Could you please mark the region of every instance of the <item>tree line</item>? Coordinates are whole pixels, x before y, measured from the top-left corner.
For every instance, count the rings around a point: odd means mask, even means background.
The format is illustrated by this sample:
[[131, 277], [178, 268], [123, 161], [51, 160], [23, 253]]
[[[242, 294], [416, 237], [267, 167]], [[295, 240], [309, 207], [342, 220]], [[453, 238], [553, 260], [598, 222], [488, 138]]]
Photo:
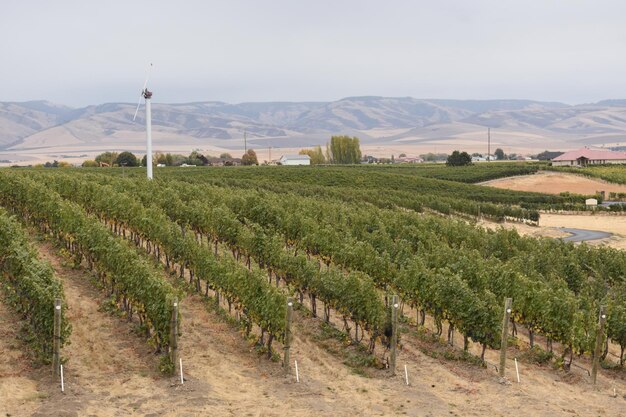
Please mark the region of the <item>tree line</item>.
[[[173, 166], [189, 165], [200, 166], [207, 166], [216, 164], [225, 165], [259, 165], [256, 153], [253, 149], [249, 149], [239, 158], [233, 158], [230, 153], [221, 153], [219, 157], [210, 155], [205, 155], [196, 150], [193, 151], [187, 156], [181, 154], [157, 152], [153, 153], [152, 165]], [[147, 157], [139, 158], [131, 152], [125, 151], [120, 153], [113, 151], [108, 151], [98, 155], [92, 160], [87, 160], [83, 162], [82, 167], [135, 167], [147, 165]], [[65, 166], [69, 166], [69, 163], [55, 161], [56, 164], [50, 166], [50, 167]], [[49, 167], [48, 164], [43, 167]]]

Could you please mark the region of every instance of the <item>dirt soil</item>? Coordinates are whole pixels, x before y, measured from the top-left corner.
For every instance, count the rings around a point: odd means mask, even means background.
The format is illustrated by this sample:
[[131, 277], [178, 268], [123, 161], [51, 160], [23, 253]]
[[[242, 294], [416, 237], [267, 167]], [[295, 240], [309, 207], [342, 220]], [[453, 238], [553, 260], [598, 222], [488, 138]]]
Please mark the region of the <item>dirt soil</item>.
[[499, 188], [521, 191], [538, 192], [550, 194], [558, 194], [562, 192], [567, 192], [586, 195], [590, 195], [594, 194], [598, 191], [606, 191], [608, 197], [608, 192], [626, 192], [626, 185], [614, 184], [598, 179], [585, 177], [573, 174], [545, 171], [540, 171], [535, 174], [497, 179], [481, 183], [483, 185]]
[[[558, 228], [574, 228], [609, 232], [615, 235], [609, 238], [586, 242], [591, 245], [604, 245], [619, 249], [626, 249], [626, 215], [619, 213], [604, 213], [582, 212], [577, 214], [554, 213], [541, 213], [538, 227], [515, 223], [500, 224], [487, 221], [478, 222], [481, 226], [492, 229], [503, 227], [516, 229], [520, 234], [538, 237], [564, 237], [569, 234], [564, 232]], [[570, 192], [580, 194], [591, 194], [603, 190], [607, 192], [626, 192], [626, 186], [589, 178], [577, 175], [545, 171], [541, 171], [536, 174], [499, 179], [482, 183], [484, 185], [507, 189], [523, 191], [535, 191], [552, 194], [558, 194], [562, 192]]]
[[626, 215], [621, 214], [605, 213], [600, 214], [596, 213], [574, 214], [576, 215], [542, 213], [539, 222], [539, 226], [532, 226], [513, 222], [499, 223], [483, 220], [476, 223], [480, 226], [494, 231], [499, 228], [514, 229], [521, 235], [525, 236], [555, 238], [566, 237], [571, 235], [559, 228], [571, 228], [593, 230], [609, 232], [614, 235], [605, 239], [601, 239], [585, 242], [586, 244], [594, 246], [599, 246], [603, 245], [617, 249], [626, 250]]
[[517, 230], [519, 234], [524, 236], [556, 238], [568, 236], [568, 233], [560, 230], [556, 227], [548, 227], [543, 225], [539, 227], [530, 225], [512, 222], [503, 223], [499, 223], [487, 220], [481, 220], [476, 223], [482, 227], [493, 230], [496, 230], [500, 228], [513, 229]]
[[0, 299], [0, 350], [2, 359], [0, 363], [0, 416], [6, 416], [19, 410], [24, 415], [30, 415], [37, 409], [44, 394], [38, 390], [38, 381], [46, 376], [46, 371], [50, 372], [50, 368], [44, 369], [33, 369], [30, 358], [26, 354], [25, 348], [17, 338], [19, 333], [15, 323], [19, 323], [19, 317], [5, 304], [3, 299]]
[[[37, 243], [41, 255], [49, 260], [64, 282], [68, 306], [68, 317], [73, 327], [71, 344], [64, 349], [63, 356], [69, 359], [66, 365], [66, 392], [62, 395], [58, 382], [51, 379], [49, 368], [33, 369], [21, 352], [25, 348], [13, 338], [14, 316], [0, 303], [0, 348], [4, 354], [0, 366], [0, 416], [286, 416], [375, 416], [505, 416], [522, 413], [531, 416], [626, 416], [626, 381], [605, 371], [600, 372], [597, 390], [592, 387], [582, 372], [573, 372], [570, 377], [546, 367], [520, 363], [521, 383], [500, 384], [492, 366], [485, 368], [431, 357], [414, 348], [415, 337], [409, 334], [402, 335], [405, 348], [398, 353], [398, 376], [391, 377], [380, 371], [372, 377], [361, 376], [342, 363], [340, 357], [324, 349], [313, 338], [314, 320], [296, 313], [292, 359], [298, 361], [301, 383], [296, 383], [294, 373], [284, 377], [280, 364], [259, 356], [236, 330], [208, 308], [201, 296], [191, 295], [181, 301], [182, 323], [181, 354], [186, 381], [182, 386], [175, 377], [161, 377], [157, 371], [157, 358], [141, 337], [135, 334], [131, 323], [102, 310], [103, 295], [92, 285], [88, 271], [68, 268], [50, 243]], [[507, 377], [514, 381], [514, 363], [509, 359]], [[492, 351], [486, 356], [489, 362], [497, 362], [497, 352]], [[404, 364], [408, 369], [409, 385], [404, 382]]]

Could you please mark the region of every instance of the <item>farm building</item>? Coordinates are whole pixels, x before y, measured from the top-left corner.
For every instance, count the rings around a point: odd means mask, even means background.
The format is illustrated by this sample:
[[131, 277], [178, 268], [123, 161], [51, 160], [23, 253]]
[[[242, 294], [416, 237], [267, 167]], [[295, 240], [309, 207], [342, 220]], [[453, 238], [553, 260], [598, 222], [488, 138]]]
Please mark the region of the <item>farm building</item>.
[[420, 163], [424, 162], [422, 158], [416, 157], [402, 156], [404, 157], [399, 157], [395, 159], [395, 163]]
[[552, 166], [572, 166], [583, 167], [589, 165], [616, 164], [626, 164], [626, 152], [619, 152], [604, 150], [597, 150], [585, 148], [567, 152], [559, 156], [552, 159]]
[[291, 154], [283, 155], [278, 161], [280, 165], [310, 165], [310, 157], [307, 155]]

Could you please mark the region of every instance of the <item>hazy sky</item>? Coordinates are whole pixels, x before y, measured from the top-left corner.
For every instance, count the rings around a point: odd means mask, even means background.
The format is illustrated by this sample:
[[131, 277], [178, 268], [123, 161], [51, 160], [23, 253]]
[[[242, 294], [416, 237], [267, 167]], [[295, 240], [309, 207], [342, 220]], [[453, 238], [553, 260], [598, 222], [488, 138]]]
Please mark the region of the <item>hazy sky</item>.
[[156, 102], [225, 101], [324, 101], [359, 95], [409, 96], [420, 98], [523, 98], [581, 103], [626, 96], [626, 1], [590, 0], [463, 0], [411, 1], [329, 0], [127, 1], [3, 0], [0, 12], [0, 102], [44, 99], [75, 106], [98, 103], [137, 100], [148, 62], [154, 62], [151, 84]]

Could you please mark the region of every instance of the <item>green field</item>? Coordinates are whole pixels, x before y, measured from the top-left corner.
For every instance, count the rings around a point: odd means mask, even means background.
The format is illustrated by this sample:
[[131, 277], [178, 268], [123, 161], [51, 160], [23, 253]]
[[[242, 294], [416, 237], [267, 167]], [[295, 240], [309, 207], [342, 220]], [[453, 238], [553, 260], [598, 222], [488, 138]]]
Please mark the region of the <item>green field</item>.
[[[444, 214], [479, 215], [499, 221], [506, 219], [537, 221], [540, 210], [584, 210], [585, 196], [572, 195], [560, 196], [506, 190], [469, 184], [501, 177], [536, 172], [540, 164], [495, 163], [491, 164], [479, 164], [467, 167], [449, 167], [439, 164], [427, 164], [415, 166], [367, 166], [275, 167], [179, 168], [160, 168], [156, 170], [156, 175], [188, 182], [196, 182], [240, 189], [262, 189], [279, 193], [283, 192], [305, 196], [323, 196], [348, 202], [367, 202], [381, 208], [403, 208], [415, 211], [429, 210]], [[145, 171], [126, 169], [126, 175], [142, 177]], [[123, 174], [118, 169], [107, 172], [117, 176]], [[80, 172], [100, 172], [84, 169]]]

